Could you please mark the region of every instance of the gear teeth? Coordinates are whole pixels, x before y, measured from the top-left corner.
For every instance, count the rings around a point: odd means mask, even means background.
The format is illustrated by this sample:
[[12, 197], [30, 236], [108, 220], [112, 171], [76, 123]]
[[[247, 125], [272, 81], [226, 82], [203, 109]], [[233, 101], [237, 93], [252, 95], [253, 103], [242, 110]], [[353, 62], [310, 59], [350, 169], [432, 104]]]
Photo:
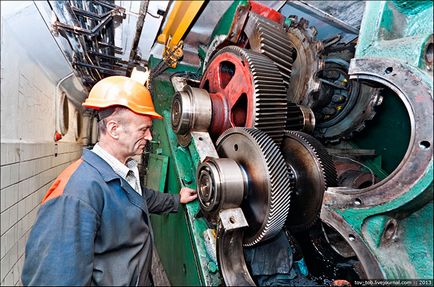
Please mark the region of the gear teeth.
[[250, 12], [249, 16], [249, 20], [253, 21], [254, 28], [257, 32], [259, 39], [258, 46], [252, 47], [252, 49], [266, 56], [272, 60], [279, 70], [284, 82], [286, 89], [289, 85], [292, 71], [292, 63], [294, 62], [293, 51], [293, 47], [283, 27], [272, 21], [258, 14]]
[[309, 28], [309, 22], [302, 18], [299, 22], [292, 25], [287, 29], [287, 36], [297, 55], [297, 57], [292, 64], [292, 70], [295, 72], [292, 76], [288, 91], [288, 98], [291, 102], [309, 107], [313, 107], [315, 100], [313, 96], [316, 93], [320, 92], [321, 84], [317, 75], [319, 71], [323, 68], [324, 62], [321, 58], [321, 54], [323, 47], [322, 42], [316, 40], [315, 34], [316, 28], [312, 26]]
[[293, 103], [288, 103], [287, 109], [288, 111], [286, 128], [288, 129], [286, 130], [294, 130], [298, 131], [303, 129], [304, 124], [303, 126], [304, 120], [303, 114], [298, 105], [297, 105]]
[[259, 53], [247, 50], [234, 46], [228, 46], [219, 51], [215, 56], [228, 52], [238, 55], [247, 61], [252, 75], [252, 86], [254, 90], [253, 96], [255, 99], [254, 123], [253, 127], [257, 128], [267, 133], [276, 143], [280, 144], [286, 126], [287, 110], [286, 88], [281, 75], [275, 64], [265, 56]]
[[[303, 216], [301, 222], [299, 219], [290, 221], [289, 226], [290, 229], [295, 232], [305, 230], [313, 225], [318, 220], [322, 202], [323, 194], [328, 187], [337, 186], [337, 173], [332, 158], [318, 140], [311, 136], [302, 132], [296, 131], [285, 131], [284, 137], [296, 141], [304, 147], [309, 153], [312, 159], [312, 164], [316, 165], [321, 178], [317, 185], [324, 188], [322, 190], [318, 189], [314, 194], [304, 196], [309, 196], [308, 200], [312, 200], [306, 206], [302, 207], [306, 213], [299, 216]], [[307, 180], [311, 181], [308, 174], [304, 180], [309, 179]], [[284, 155], [286, 151], [291, 154], [291, 150], [283, 151]], [[287, 163], [291, 166], [291, 169], [300, 167], [292, 167], [290, 162]], [[302, 196], [300, 200], [298, 197], [297, 201], [303, 200]], [[295, 170], [302, 174], [303, 171]], [[297, 212], [297, 208], [296, 210], [291, 213]]]
[[295, 136], [299, 138], [308, 145], [315, 154], [320, 164], [323, 174], [326, 186], [325, 190], [329, 187], [337, 187], [337, 174], [335, 166], [332, 158], [323, 145], [316, 139], [312, 136], [302, 132], [293, 131], [289, 131], [285, 133]]
[[269, 173], [270, 183], [271, 187], [268, 206], [269, 211], [266, 219], [256, 234], [244, 242], [244, 246], [252, 246], [260, 242], [275, 236], [284, 226], [288, 215], [290, 204], [290, 197], [295, 185], [295, 176], [293, 172], [287, 165], [279, 148], [268, 135], [260, 130], [253, 128], [241, 128], [237, 127], [226, 130], [217, 140], [216, 143], [217, 146], [227, 137], [235, 133], [242, 134], [251, 141], [253, 145], [257, 145], [262, 152], [265, 160], [265, 164]]

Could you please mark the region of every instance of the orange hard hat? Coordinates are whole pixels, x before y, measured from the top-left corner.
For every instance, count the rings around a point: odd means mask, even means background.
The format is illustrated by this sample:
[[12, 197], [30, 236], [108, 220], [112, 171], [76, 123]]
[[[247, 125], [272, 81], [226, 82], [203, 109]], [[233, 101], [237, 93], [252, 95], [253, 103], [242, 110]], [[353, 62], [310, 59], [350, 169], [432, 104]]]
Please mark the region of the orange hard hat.
[[149, 116], [153, 118], [161, 119], [164, 118], [155, 111], [150, 92], [146, 87], [135, 80], [124, 76], [111, 76], [103, 79], [96, 83], [91, 90], [88, 97], [83, 104], [84, 107], [98, 110], [112, 106], [118, 105], [126, 107], [138, 114]]

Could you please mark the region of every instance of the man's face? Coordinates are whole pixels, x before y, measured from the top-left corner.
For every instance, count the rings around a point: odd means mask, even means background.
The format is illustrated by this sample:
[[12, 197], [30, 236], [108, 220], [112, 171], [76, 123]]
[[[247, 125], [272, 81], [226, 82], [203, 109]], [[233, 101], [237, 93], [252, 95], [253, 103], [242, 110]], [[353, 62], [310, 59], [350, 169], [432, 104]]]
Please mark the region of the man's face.
[[129, 111], [122, 114], [122, 122], [119, 135], [119, 143], [124, 153], [128, 156], [133, 156], [142, 154], [144, 150], [145, 146], [148, 141], [152, 140], [151, 130], [152, 126], [152, 121], [151, 117], [134, 113], [134, 112]]

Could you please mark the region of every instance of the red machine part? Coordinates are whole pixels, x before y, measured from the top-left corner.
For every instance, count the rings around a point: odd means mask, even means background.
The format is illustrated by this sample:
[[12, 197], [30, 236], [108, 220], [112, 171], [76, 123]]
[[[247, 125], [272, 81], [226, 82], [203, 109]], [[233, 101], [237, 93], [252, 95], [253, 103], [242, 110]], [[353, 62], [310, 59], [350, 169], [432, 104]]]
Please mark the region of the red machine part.
[[219, 135], [228, 128], [235, 127], [253, 127], [254, 123], [253, 114], [254, 116], [253, 80], [248, 64], [237, 56], [230, 52], [226, 52], [216, 56], [208, 67], [201, 81], [200, 88], [206, 89], [209, 93], [212, 101], [212, 111], [213, 117], [210, 128], [211, 135]]
[[253, 12], [269, 19], [280, 24], [284, 22], [285, 17], [283, 15], [267, 6], [264, 5], [257, 2], [251, 1], [250, 0], [251, 10]]

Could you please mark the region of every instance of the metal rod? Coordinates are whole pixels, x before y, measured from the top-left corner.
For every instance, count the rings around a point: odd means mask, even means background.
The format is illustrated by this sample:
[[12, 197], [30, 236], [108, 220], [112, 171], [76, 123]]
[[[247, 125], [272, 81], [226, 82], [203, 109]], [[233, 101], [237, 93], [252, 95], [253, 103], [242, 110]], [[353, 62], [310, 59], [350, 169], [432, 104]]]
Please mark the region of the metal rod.
[[92, 68], [97, 69], [109, 74], [116, 75], [122, 75], [124, 74], [115, 73], [115, 70], [98, 66], [93, 65], [77, 61], [73, 63], [73, 65], [77, 65], [89, 68]]
[[118, 61], [119, 63], [128, 64], [130, 63], [126, 61], [125, 61], [118, 57], [109, 55], [96, 52], [90, 51], [89, 53], [95, 56], [104, 58], [111, 59]]
[[105, 13], [100, 15], [84, 10], [81, 9], [76, 7], [72, 6], [72, 10], [77, 14], [79, 14], [85, 17], [101, 20], [103, 18], [109, 15], [110, 15], [111, 11]]
[[133, 40], [132, 46], [129, 58], [130, 61], [133, 61], [137, 55], [137, 49], [142, 31], [144, 23], [146, 13], [147, 13], [149, 2], [148, 0], [143, 0], [140, 5], [140, 9], [139, 11], [140, 15], [137, 20], [136, 25], [136, 31], [135, 36]]
[[100, 23], [91, 30], [85, 29], [81, 27], [78, 27], [67, 25], [58, 21], [56, 21], [54, 25], [58, 28], [72, 32], [76, 34], [84, 34], [92, 37], [96, 36], [100, 29], [112, 19], [112, 15], [108, 15], [107, 17], [103, 19]]

